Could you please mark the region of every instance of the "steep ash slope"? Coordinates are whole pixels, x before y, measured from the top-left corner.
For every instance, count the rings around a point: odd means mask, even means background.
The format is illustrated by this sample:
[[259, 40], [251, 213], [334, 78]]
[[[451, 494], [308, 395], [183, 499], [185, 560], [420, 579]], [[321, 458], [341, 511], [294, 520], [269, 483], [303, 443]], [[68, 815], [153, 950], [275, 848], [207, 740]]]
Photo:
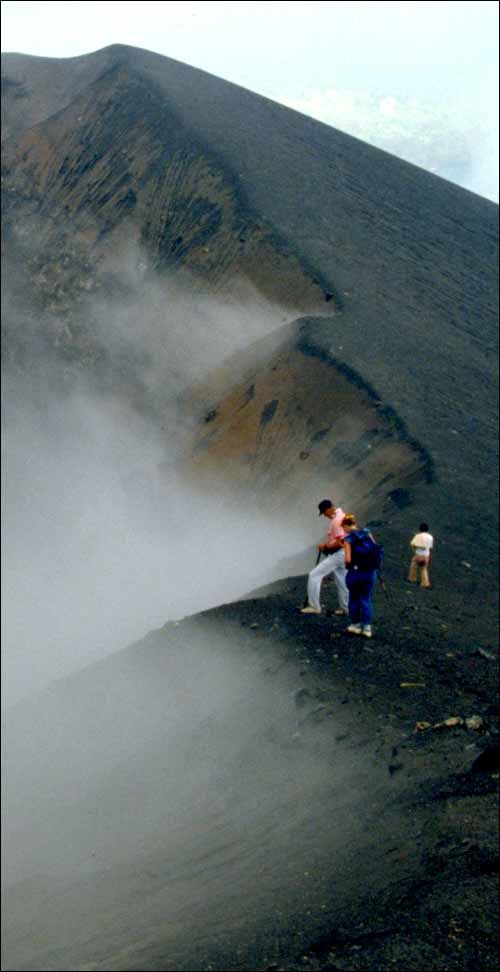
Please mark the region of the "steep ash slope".
[[[274, 963], [294, 969], [307, 947], [311, 965], [348, 969], [494, 969], [492, 891], [498, 864], [492, 849], [494, 799], [491, 775], [468, 775], [472, 760], [495, 739], [494, 645], [495, 596], [497, 209], [493, 204], [294, 112], [191, 68], [147, 52], [116, 46], [68, 62], [11, 55], [3, 57], [4, 151], [2, 172], [6, 439], [24, 471], [8, 493], [40, 513], [21, 575], [47, 551], [39, 572], [47, 575], [67, 655], [74, 640], [51, 572], [56, 561], [77, 587], [89, 563], [95, 602], [103, 601], [110, 540], [134, 532], [122, 510], [145, 513], [160, 535], [165, 509], [195, 510], [200, 491], [213, 498], [219, 534], [236, 508], [248, 538], [256, 529], [256, 510], [292, 539], [317, 530], [316, 501], [325, 494], [371, 517], [388, 555], [389, 598], [377, 603], [376, 640], [369, 646], [346, 640], [332, 618], [303, 618], [294, 612], [304, 595], [304, 578], [258, 598], [167, 626], [141, 643], [7, 713], [5, 969], [255, 969]], [[406, 592], [401, 580], [409, 535], [423, 517], [437, 536], [433, 592]], [[56, 412], [47, 470], [32, 460], [42, 436], [20, 434], [27, 398], [40, 421]], [[184, 581], [140, 545], [123, 558], [138, 559], [148, 585], [175, 588]], [[435, 723], [453, 715], [480, 717], [479, 729], [414, 733], [416, 721]], [[114, 476], [94, 476], [92, 424], [102, 428]], [[83, 540], [68, 570], [61, 525], [76, 520]], [[220, 572], [197, 535], [194, 550], [212, 584]], [[127, 583], [120, 594], [142, 618], [136, 590]], [[244, 554], [228, 537], [227, 556], [236, 572]], [[177, 476], [189, 501], [176, 507], [172, 483]], [[54, 508], [41, 496], [46, 470]], [[276, 576], [295, 571], [282, 563], [276, 549]], [[135, 500], [121, 506], [124, 481]], [[82, 389], [93, 408], [78, 409]], [[106, 616], [103, 638], [118, 621]]]
[[[68, 680], [10, 714], [8, 768], [13, 779], [8, 826], [5, 830], [4, 969], [225, 969], [301, 968], [305, 953], [310, 967], [346, 970], [496, 968], [496, 789], [492, 774], [469, 772], [478, 754], [497, 740], [494, 699], [495, 664], [477, 651], [493, 652], [484, 628], [472, 648], [466, 631], [473, 620], [456, 595], [405, 590], [395, 560], [388, 567], [391, 602], [377, 595], [377, 640], [368, 646], [343, 634], [341, 620], [305, 618], [295, 611], [304, 589], [304, 577], [279, 584], [268, 597], [259, 596], [166, 626], [130, 648]], [[437, 723], [450, 716], [475, 719], [477, 726], [415, 732], [416, 722]], [[42, 747], [35, 757], [29, 724], [35, 714]], [[442, 622], [452, 608], [461, 632]]]

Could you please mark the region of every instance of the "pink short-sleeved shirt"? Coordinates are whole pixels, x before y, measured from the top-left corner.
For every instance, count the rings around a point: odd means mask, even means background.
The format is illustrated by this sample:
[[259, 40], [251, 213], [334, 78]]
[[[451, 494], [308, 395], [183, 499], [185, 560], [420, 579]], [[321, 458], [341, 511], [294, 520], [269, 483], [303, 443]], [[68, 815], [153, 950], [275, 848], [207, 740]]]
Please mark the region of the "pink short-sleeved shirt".
[[337, 540], [344, 538], [346, 534], [341, 525], [345, 515], [344, 511], [341, 508], [337, 508], [334, 518], [330, 520], [327, 536], [327, 543], [332, 543]]

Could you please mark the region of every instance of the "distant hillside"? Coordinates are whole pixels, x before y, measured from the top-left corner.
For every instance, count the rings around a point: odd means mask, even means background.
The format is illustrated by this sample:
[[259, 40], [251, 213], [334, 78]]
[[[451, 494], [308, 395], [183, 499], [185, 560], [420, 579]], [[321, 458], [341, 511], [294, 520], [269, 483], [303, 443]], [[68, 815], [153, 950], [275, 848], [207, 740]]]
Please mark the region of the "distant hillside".
[[[243, 89], [159, 55], [117, 45], [92, 54], [63, 61], [10, 54], [3, 57], [4, 149], [3, 178], [3, 252], [7, 283], [4, 320], [4, 357], [8, 367], [24, 369], [23, 361], [55, 350], [68, 388], [82, 369], [105, 390], [122, 394], [159, 421], [171, 397], [218, 364], [222, 356], [306, 316], [310, 346], [327, 355], [354, 389], [367, 386], [434, 469], [434, 488], [407, 498], [443, 524], [445, 531], [474, 537], [479, 510], [490, 509], [496, 483], [495, 364], [497, 305], [497, 206], [370, 146]], [[357, 433], [333, 450], [328, 480], [335, 479], [335, 460], [356, 448]], [[178, 311], [179, 293], [198, 303], [187, 324]], [[325, 412], [336, 415], [336, 385], [322, 402]], [[144, 379], [145, 362], [151, 374], [151, 357], [159, 371], [153, 383]], [[139, 322], [154, 316], [154, 342]], [[235, 383], [228, 375], [228, 386], [219, 389], [221, 401]], [[322, 432], [311, 416], [311, 435]], [[389, 491], [399, 488], [396, 470]], [[278, 399], [270, 387], [268, 401]], [[211, 300], [216, 310], [206, 317]]]

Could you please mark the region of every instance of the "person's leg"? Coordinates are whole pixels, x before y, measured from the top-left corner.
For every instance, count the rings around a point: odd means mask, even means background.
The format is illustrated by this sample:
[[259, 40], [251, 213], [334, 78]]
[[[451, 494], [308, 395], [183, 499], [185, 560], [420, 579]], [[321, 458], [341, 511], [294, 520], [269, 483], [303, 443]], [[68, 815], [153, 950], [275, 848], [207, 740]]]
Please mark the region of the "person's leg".
[[427, 558], [422, 558], [420, 563], [421, 569], [421, 577], [420, 582], [422, 587], [426, 588], [430, 587], [430, 581], [428, 569], [428, 562]]
[[350, 620], [356, 623], [360, 621], [360, 612], [357, 586], [356, 581], [356, 577], [349, 573], [349, 585], [348, 589], [349, 593], [349, 601], [348, 603], [349, 613]]
[[333, 572], [339, 605], [339, 608], [347, 614], [349, 611], [349, 591], [347, 587], [346, 580], [345, 554], [342, 548], [333, 554], [330, 559], [334, 562]]
[[411, 561], [408, 577], [409, 582], [417, 582], [417, 570], [418, 558], [415, 554]]
[[376, 575], [373, 571], [362, 575], [359, 582], [360, 598], [360, 618], [362, 625], [363, 633], [371, 636], [372, 610], [372, 594]]
[[328, 556], [321, 561], [309, 574], [307, 592], [309, 605], [317, 611], [321, 611], [320, 600], [320, 594], [322, 581], [324, 577], [334, 572], [334, 564], [332, 564], [332, 556]]
[[359, 634], [361, 633], [359, 594], [356, 571], [347, 571], [347, 585], [349, 593], [349, 600], [348, 604], [351, 623], [347, 629], [348, 632]]

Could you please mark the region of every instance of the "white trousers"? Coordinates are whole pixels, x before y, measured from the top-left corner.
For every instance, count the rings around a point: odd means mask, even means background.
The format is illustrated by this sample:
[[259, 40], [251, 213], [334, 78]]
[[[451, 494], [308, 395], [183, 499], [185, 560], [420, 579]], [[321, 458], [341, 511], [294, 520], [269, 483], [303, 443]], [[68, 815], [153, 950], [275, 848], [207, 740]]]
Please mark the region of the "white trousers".
[[348, 612], [349, 594], [346, 582], [345, 554], [343, 548], [325, 557], [309, 574], [307, 591], [309, 604], [317, 609], [320, 609], [320, 597], [321, 585], [324, 577], [333, 574], [340, 608]]

